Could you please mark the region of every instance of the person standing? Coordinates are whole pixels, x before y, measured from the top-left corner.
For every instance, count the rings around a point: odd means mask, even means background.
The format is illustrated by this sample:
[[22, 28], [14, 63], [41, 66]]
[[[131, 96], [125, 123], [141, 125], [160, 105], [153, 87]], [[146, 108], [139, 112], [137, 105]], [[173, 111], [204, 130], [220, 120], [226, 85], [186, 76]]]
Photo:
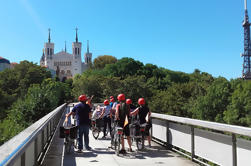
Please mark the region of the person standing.
[[80, 95], [78, 99], [81, 102], [75, 106], [74, 107], [70, 113], [66, 114], [65, 122], [66, 121], [67, 123], [69, 115], [75, 115], [77, 120], [78, 132], [78, 148], [77, 152], [82, 152], [83, 148], [83, 136], [84, 134], [84, 139], [85, 149], [87, 150], [91, 150], [90, 146], [89, 145], [89, 133], [91, 114], [91, 109], [89, 105], [87, 104], [86, 103], [87, 99], [86, 95]]
[[149, 145], [150, 148], [151, 146], [151, 137], [149, 131], [152, 126], [150, 119], [151, 113], [148, 107], [146, 106], [144, 98], [139, 98], [138, 101], [139, 107], [129, 114], [132, 115], [137, 115], [139, 116], [139, 120], [140, 124], [142, 124], [147, 123], [145, 131], [145, 134], [147, 137]]
[[104, 100], [104, 105], [105, 105], [103, 109], [102, 110], [102, 114], [101, 112], [100, 118], [103, 118], [104, 123], [103, 130], [103, 134], [104, 132], [103, 137], [104, 138], [106, 137], [106, 133], [107, 123], [108, 125], [108, 126], [110, 133], [111, 136], [111, 121], [110, 117], [111, 105], [110, 107], [109, 102], [108, 100]]
[[[125, 102], [125, 95], [123, 94], [119, 94], [117, 98], [119, 102], [119, 104], [117, 104], [116, 109], [115, 115], [115, 119], [118, 120], [118, 126], [123, 128], [123, 136], [124, 134], [127, 138], [127, 140], [129, 147], [129, 152], [132, 152], [131, 143], [130, 132], [129, 127], [129, 123], [128, 119], [130, 114], [130, 110], [128, 105]], [[121, 142], [122, 147], [119, 153], [124, 154], [126, 153], [124, 145], [124, 140], [122, 137]]]

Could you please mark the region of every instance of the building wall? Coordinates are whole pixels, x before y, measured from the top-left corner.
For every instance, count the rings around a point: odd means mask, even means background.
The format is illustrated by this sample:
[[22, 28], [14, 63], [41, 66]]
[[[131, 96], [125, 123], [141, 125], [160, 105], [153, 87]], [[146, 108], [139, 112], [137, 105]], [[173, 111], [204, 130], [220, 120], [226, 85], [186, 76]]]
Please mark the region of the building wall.
[[9, 69], [10, 68], [10, 64], [6, 63], [0, 63], [0, 71], [2, 71], [7, 68]]

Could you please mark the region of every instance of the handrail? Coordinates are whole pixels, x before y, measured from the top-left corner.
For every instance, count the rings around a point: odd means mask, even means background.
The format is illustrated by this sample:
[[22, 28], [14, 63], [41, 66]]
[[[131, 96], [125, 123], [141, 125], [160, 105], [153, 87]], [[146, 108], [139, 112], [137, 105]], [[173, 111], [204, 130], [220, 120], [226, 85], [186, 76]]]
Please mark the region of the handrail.
[[[42, 143], [44, 141], [45, 129], [47, 133], [46, 137], [47, 136], [46, 140], [47, 142], [50, 136], [51, 136], [52, 132], [54, 132], [58, 122], [62, 114], [66, 105], [67, 104], [63, 104], [55, 109], [55, 110], [46, 115], [42, 118], [30, 126], [14, 137], [8, 141], [0, 147], [0, 166], [13, 164], [25, 151], [31, 143], [33, 143], [40, 133], [42, 132]], [[57, 121], [55, 124], [54, 120]], [[43, 152], [43, 148], [42, 146], [42, 150]], [[34, 148], [34, 152], [36, 151]], [[38, 152], [36, 153], [40, 153], [42, 152]], [[36, 158], [37, 156], [33, 157]], [[36, 145], [35, 148], [37, 148]]]
[[150, 115], [154, 118], [166, 120], [170, 121], [177, 122], [184, 124], [190, 125], [203, 127], [205, 128], [212, 129], [220, 131], [228, 132], [241, 135], [247, 136], [251, 137], [251, 128], [239, 126], [226, 124], [214, 122], [205, 121], [201, 120], [187, 118], [174, 116], [162, 114], [153, 113]]
[[[237, 137], [237, 135], [246, 136], [251, 138], [251, 128], [219, 123], [200, 120], [161, 114], [153, 113], [151, 114], [153, 127], [152, 130], [152, 136], [154, 140], [163, 144], [168, 148], [180, 153], [204, 165], [208, 165], [204, 161], [209, 161], [216, 164], [221, 165], [230, 165], [234, 166], [241, 165], [251, 162], [250, 156], [251, 150], [251, 141]], [[211, 129], [213, 130], [206, 130]]]

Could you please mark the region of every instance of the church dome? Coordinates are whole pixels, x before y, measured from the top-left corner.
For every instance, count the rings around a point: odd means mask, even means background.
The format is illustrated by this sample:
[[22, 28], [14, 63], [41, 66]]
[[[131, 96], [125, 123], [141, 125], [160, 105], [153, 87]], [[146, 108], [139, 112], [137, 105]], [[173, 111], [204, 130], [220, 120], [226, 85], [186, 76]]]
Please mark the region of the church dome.
[[2, 57], [0, 57], [0, 63], [5, 63], [10, 64], [10, 61]]

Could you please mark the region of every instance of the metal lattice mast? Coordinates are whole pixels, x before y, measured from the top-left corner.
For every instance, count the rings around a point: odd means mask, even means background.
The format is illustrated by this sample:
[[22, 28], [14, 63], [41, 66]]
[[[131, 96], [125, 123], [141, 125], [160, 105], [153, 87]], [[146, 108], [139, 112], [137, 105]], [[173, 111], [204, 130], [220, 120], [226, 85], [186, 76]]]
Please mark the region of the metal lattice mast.
[[244, 53], [242, 55], [244, 58], [242, 74], [242, 77], [245, 79], [251, 79], [251, 71], [250, 58], [251, 54], [250, 47], [251, 46], [250, 41], [250, 25], [248, 16], [247, 5], [247, 0], [244, 0], [245, 6], [244, 4], [245, 8], [245, 15], [243, 23], [244, 31]]

